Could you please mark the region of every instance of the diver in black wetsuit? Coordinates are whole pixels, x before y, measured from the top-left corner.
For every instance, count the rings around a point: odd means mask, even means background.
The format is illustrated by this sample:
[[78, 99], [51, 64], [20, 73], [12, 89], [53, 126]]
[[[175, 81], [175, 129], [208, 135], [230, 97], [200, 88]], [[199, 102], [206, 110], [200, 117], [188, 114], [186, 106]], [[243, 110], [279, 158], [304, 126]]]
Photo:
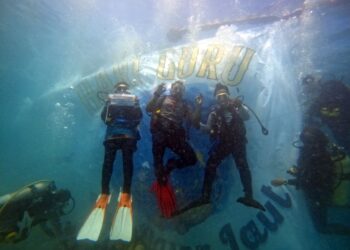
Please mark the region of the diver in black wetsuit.
[[338, 144], [344, 147], [349, 154], [350, 152], [350, 88], [342, 82], [338, 80], [330, 80], [323, 83], [319, 82], [313, 82], [315, 81], [312, 76], [308, 76], [309, 81], [303, 80], [307, 87], [312, 87], [313, 92], [318, 92], [318, 94], [312, 103], [307, 113], [307, 118], [309, 118], [305, 123], [312, 124], [316, 123], [314, 118], [317, 118], [330, 129]]
[[[287, 180], [279, 178], [271, 181], [271, 184], [275, 186], [286, 185], [286, 184], [295, 186], [302, 189], [306, 195], [307, 203], [312, 220], [315, 227], [319, 232], [327, 234], [333, 234], [350, 235], [350, 227], [341, 224], [329, 222], [328, 209], [332, 204], [332, 197], [337, 185], [336, 184], [336, 172], [335, 161], [342, 160], [345, 156], [345, 152], [338, 152], [337, 159], [333, 160], [331, 154], [328, 149], [329, 144], [328, 139], [322, 131], [316, 127], [308, 126], [303, 129], [300, 138], [303, 145], [300, 149], [297, 167], [293, 167], [286, 172], [296, 177], [296, 178]], [[341, 180], [346, 180], [346, 176], [340, 176]]]
[[29, 235], [31, 228], [39, 224], [43, 230], [48, 236], [59, 238], [65, 249], [72, 245], [65, 238], [63, 229], [60, 221], [60, 217], [70, 212], [74, 207], [74, 201], [69, 190], [63, 189], [57, 189], [53, 181], [38, 181], [29, 185], [28, 185], [13, 193], [0, 197], [0, 243], [16, 243], [25, 240]]
[[123, 158], [123, 169], [124, 179], [122, 193], [130, 197], [133, 171], [133, 154], [136, 150], [137, 142], [140, 138], [138, 126], [142, 118], [142, 112], [139, 103], [138, 98], [128, 92], [128, 84], [124, 82], [118, 82], [115, 87], [115, 93], [109, 95], [109, 98], [101, 113], [101, 118], [107, 126], [106, 134], [104, 143], [105, 151], [102, 173], [102, 194], [100, 198], [102, 200], [107, 200], [107, 198], [110, 193], [109, 185], [112, 173], [117, 150], [121, 150]]
[[198, 206], [209, 203], [211, 195], [213, 183], [216, 177], [216, 171], [222, 161], [231, 154], [234, 159], [239, 172], [245, 195], [236, 201], [239, 202], [247, 206], [249, 206], [264, 210], [264, 208], [260, 203], [253, 199], [252, 182], [251, 174], [246, 157], [246, 131], [243, 120], [249, 119], [249, 115], [239, 99], [230, 99], [228, 87], [219, 83], [215, 87], [214, 96], [216, 97], [217, 103], [214, 109], [209, 115], [207, 124], [201, 124], [201, 129], [209, 133], [213, 142], [212, 147], [209, 152], [209, 158], [206, 163], [205, 174], [202, 192], [202, 197], [198, 200], [191, 203], [183, 209], [183, 211]]
[[[202, 100], [200, 96], [196, 97], [196, 107], [194, 112], [192, 112], [191, 108], [183, 98], [185, 88], [182, 81], [177, 81], [171, 84], [171, 88], [170, 95], [161, 96], [165, 89], [164, 84], [160, 84], [146, 108], [147, 112], [152, 114], [151, 121], [152, 145], [153, 158], [154, 160], [155, 174], [159, 182], [162, 183], [166, 182], [169, 173], [176, 168], [182, 168], [196, 164], [197, 158], [193, 149], [187, 141], [186, 131], [183, 125], [184, 122], [188, 122], [195, 127], [199, 128], [201, 106]], [[172, 158], [168, 159], [164, 170], [163, 163], [163, 158], [166, 148], [169, 148], [179, 156], [178, 158]]]

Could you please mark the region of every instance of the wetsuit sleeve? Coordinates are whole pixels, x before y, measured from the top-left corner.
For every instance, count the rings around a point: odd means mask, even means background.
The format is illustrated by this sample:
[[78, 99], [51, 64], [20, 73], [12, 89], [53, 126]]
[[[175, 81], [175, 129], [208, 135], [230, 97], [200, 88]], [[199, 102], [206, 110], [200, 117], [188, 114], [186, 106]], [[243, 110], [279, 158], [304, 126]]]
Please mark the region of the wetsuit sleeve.
[[106, 103], [102, 110], [101, 115], [101, 119], [105, 124], [106, 122], [107, 108], [108, 104], [107, 101]]
[[141, 108], [139, 104], [139, 100], [137, 98], [137, 103], [135, 108], [134, 111], [134, 119], [139, 121], [139, 124], [143, 116]]
[[288, 186], [289, 185], [297, 186], [298, 184], [298, 180], [296, 179], [288, 179], [287, 182]]
[[159, 95], [154, 94], [152, 98], [147, 104], [146, 108], [146, 112], [150, 114], [154, 112], [157, 109], [160, 97]]
[[194, 111], [187, 103], [186, 105], [186, 116], [191, 125], [197, 129], [200, 129], [201, 109], [201, 105], [197, 104], [196, 105]]
[[237, 99], [233, 99], [232, 102], [233, 105], [238, 114], [243, 121], [246, 121], [250, 119], [249, 111], [247, 107], [245, 106], [244, 105], [240, 99], [236, 98]]

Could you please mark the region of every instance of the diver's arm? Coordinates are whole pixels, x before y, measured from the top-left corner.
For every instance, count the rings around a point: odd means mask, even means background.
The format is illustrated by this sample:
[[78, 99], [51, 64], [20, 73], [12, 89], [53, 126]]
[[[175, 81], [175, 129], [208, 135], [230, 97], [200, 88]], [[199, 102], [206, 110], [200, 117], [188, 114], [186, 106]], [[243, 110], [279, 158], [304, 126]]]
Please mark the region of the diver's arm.
[[158, 85], [156, 91], [154, 93], [152, 98], [148, 103], [146, 107], [146, 112], [150, 114], [151, 113], [153, 113], [156, 109], [157, 108], [159, 99], [163, 93], [164, 93], [166, 89], [165, 87], [165, 83], [162, 83]]
[[297, 186], [299, 183], [297, 179], [288, 179], [287, 182], [288, 186], [289, 185]]
[[271, 181], [271, 185], [275, 186], [290, 185], [297, 186], [298, 184], [298, 180], [296, 179], [288, 179], [278, 178], [276, 179], [275, 179]]
[[208, 117], [207, 121], [204, 125], [204, 123], [200, 123], [200, 130], [207, 133], [210, 133], [211, 129], [212, 130], [214, 118], [215, 117], [215, 113], [213, 112], [211, 112]]
[[201, 110], [202, 102], [203, 102], [203, 98], [201, 94], [199, 94], [195, 99], [195, 108], [193, 112], [189, 106], [187, 108], [187, 115], [189, 116], [191, 124], [197, 129], [200, 129]]
[[108, 115], [108, 107], [109, 103], [107, 101], [106, 103], [102, 110], [101, 114], [101, 118], [104, 123], [107, 124], [110, 122], [111, 122], [112, 118], [109, 116]]
[[107, 110], [107, 105], [105, 105], [102, 110], [101, 112], [101, 116], [100, 114], [101, 117], [101, 119], [104, 123], [105, 122]]
[[247, 107], [243, 104], [241, 100], [237, 98], [236, 98], [232, 100], [234, 106], [238, 114], [244, 122], [250, 119], [249, 111]]
[[156, 95], [153, 95], [152, 99], [147, 103], [146, 110], [147, 113], [153, 113], [154, 111], [155, 110], [156, 110], [157, 103], [160, 96]]
[[140, 122], [143, 116], [141, 108], [139, 104], [139, 102], [137, 98], [136, 103], [134, 110], [134, 116], [135, 120], [138, 120]]

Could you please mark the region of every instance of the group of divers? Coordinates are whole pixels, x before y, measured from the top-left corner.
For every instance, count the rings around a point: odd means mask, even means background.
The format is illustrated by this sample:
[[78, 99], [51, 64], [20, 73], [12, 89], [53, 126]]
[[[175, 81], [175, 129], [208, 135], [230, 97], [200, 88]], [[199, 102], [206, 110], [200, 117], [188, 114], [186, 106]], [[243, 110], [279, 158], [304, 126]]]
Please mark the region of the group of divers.
[[[213, 184], [217, 176], [216, 171], [224, 159], [232, 154], [243, 188], [243, 196], [237, 199], [238, 203], [264, 211], [264, 206], [254, 199], [251, 174], [246, 155], [246, 131], [244, 122], [249, 119], [251, 109], [238, 98], [231, 97], [229, 88], [225, 84], [217, 83], [214, 90], [215, 104], [210, 111], [206, 123], [201, 123], [201, 113], [203, 98], [200, 94], [195, 97], [194, 105], [190, 105], [184, 98], [185, 90], [184, 82], [177, 80], [171, 84], [170, 93], [166, 94], [166, 84], [162, 83], [158, 85], [146, 106], [146, 111], [151, 117], [152, 148], [154, 172], [156, 179], [150, 188], [155, 195], [162, 218], [173, 218], [191, 209], [210, 204]], [[304, 90], [309, 90], [307, 107], [303, 113], [304, 121], [299, 143], [295, 144], [299, 149], [299, 156], [296, 165], [286, 171], [293, 177], [289, 179], [277, 178], [271, 181], [273, 186], [292, 185], [303, 190], [315, 228], [322, 233], [337, 234], [350, 236], [350, 226], [331, 222], [327, 211], [333, 206], [350, 207], [350, 161], [348, 155], [350, 151], [350, 89], [340, 80], [321, 81], [310, 75], [303, 79]], [[117, 151], [121, 150], [123, 169], [123, 184], [119, 194], [117, 206], [109, 234], [111, 240], [131, 241], [133, 229], [133, 211], [131, 189], [133, 170], [133, 155], [137, 149], [137, 143], [140, 139], [139, 126], [143, 116], [138, 97], [129, 92], [129, 85], [125, 82], [118, 82], [108, 97], [101, 113], [101, 119], [106, 125], [104, 160], [102, 170], [101, 192], [91, 212], [76, 236], [77, 241], [86, 239], [97, 241], [103, 226], [106, 209], [111, 198], [110, 183]], [[0, 197], [0, 243], [17, 243], [27, 238], [32, 227], [38, 224], [49, 236], [61, 237], [70, 227], [63, 227], [59, 217], [70, 212], [74, 207], [74, 201], [68, 189], [57, 189], [53, 181], [38, 181], [22, 188], [16, 192]], [[198, 161], [197, 156], [189, 141], [185, 124], [208, 133], [212, 142], [206, 163], [202, 188], [200, 197], [181, 208], [177, 207], [175, 193], [170, 182], [170, 176], [173, 171], [195, 165]], [[165, 150], [173, 151], [174, 155], [164, 161]], [[263, 133], [267, 135], [267, 129], [262, 126]]]

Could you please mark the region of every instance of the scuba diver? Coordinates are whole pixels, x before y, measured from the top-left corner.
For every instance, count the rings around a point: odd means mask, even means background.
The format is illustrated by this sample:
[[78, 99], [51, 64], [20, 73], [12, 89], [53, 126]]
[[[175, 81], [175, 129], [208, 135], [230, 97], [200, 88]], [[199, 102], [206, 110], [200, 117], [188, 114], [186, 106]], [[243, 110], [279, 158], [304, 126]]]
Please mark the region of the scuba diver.
[[32, 228], [37, 225], [40, 225], [41, 229], [49, 236], [59, 238], [66, 249], [69, 247], [69, 242], [64, 239], [64, 229], [63, 229], [60, 221], [60, 217], [69, 213], [74, 209], [74, 200], [71, 195], [69, 190], [65, 189], [57, 189], [53, 181], [41, 180], [23, 187], [16, 192], [0, 197], [0, 243], [16, 243], [25, 240], [29, 235]]
[[350, 90], [348, 86], [341, 81], [337, 80], [330, 80], [323, 83], [321, 81], [317, 82], [313, 76], [306, 76], [303, 81], [305, 88], [311, 88], [313, 92], [317, 92], [316, 96], [313, 100], [307, 113], [307, 119], [306, 123], [311, 124], [315, 124], [315, 120], [319, 119], [321, 123], [327, 126], [331, 131], [338, 144], [346, 149], [347, 153], [350, 153]]
[[[166, 89], [165, 84], [161, 83], [157, 88], [152, 98], [147, 105], [146, 110], [151, 116], [152, 148], [155, 174], [157, 181], [151, 186], [156, 195], [159, 207], [163, 216], [169, 218], [176, 208], [175, 196], [169, 182], [169, 174], [176, 168], [180, 169], [189, 166], [195, 165], [197, 161], [196, 155], [193, 149], [187, 140], [188, 136], [183, 125], [184, 121], [198, 129], [199, 129], [200, 117], [202, 100], [202, 96], [198, 95], [195, 99], [195, 110], [193, 111], [183, 98], [185, 90], [184, 82], [178, 80], [171, 84], [170, 95], [163, 95]], [[167, 148], [173, 151], [179, 157], [173, 157], [167, 160], [166, 164], [163, 167], [163, 159], [165, 151]]]
[[123, 186], [119, 194], [117, 208], [110, 233], [110, 239], [114, 240], [121, 239], [127, 241], [131, 241], [132, 231], [132, 206], [131, 187], [133, 171], [133, 154], [137, 148], [137, 141], [141, 139], [138, 127], [142, 118], [142, 112], [140, 107], [138, 98], [134, 95], [128, 92], [129, 86], [126, 82], [120, 82], [115, 85], [114, 93], [108, 95], [108, 99], [101, 113], [101, 119], [107, 126], [104, 144], [105, 148], [104, 161], [102, 171], [102, 190], [96, 202], [95, 207], [84, 224], [79, 233], [77, 239], [88, 239], [97, 241], [103, 225], [105, 211], [111, 197], [110, 192], [109, 185], [113, 171], [113, 167], [116, 157], [117, 150], [121, 150], [123, 159], [123, 176], [124, 174]]
[[[319, 232], [327, 234], [333, 234], [350, 235], [350, 227], [341, 224], [329, 222], [328, 212], [328, 208], [335, 205], [334, 202], [337, 198], [333, 196], [338, 192], [342, 195], [347, 191], [346, 197], [342, 197], [341, 206], [345, 205], [349, 206], [349, 192], [350, 171], [349, 166], [342, 165], [342, 161], [347, 158], [345, 153], [337, 147], [333, 145], [331, 149], [336, 153], [329, 152], [329, 141], [325, 134], [317, 127], [308, 126], [303, 129], [300, 138], [303, 145], [300, 149], [297, 167], [290, 168], [287, 172], [296, 178], [287, 180], [280, 178], [272, 180], [271, 183], [273, 186], [292, 185], [303, 190], [306, 196], [308, 208], [314, 225]], [[336, 170], [339, 163], [341, 169]], [[344, 170], [346, 166], [348, 172]]]
[[247, 141], [246, 136], [246, 130], [244, 124], [244, 120], [249, 120], [249, 113], [239, 98], [231, 99], [228, 87], [220, 83], [217, 83], [214, 92], [217, 104], [210, 113], [206, 124], [201, 124], [201, 130], [209, 133], [212, 141], [212, 146], [209, 152], [209, 157], [206, 164], [202, 194], [201, 198], [191, 203], [184, 208], [174, 213], [179, 214], [195, 207], [209, 204], [211, 201], [212, 186], [216, 177], [216, 171], [222, 161], [228, 156], [232, 154], [239, 172], [241, 181], [245, 195], [236, 201], [245, 205], [265, 211], [265, 208], [257, 201], [253, 199], [252, 180], [251, 174], [246, 157], [246, 145]]

